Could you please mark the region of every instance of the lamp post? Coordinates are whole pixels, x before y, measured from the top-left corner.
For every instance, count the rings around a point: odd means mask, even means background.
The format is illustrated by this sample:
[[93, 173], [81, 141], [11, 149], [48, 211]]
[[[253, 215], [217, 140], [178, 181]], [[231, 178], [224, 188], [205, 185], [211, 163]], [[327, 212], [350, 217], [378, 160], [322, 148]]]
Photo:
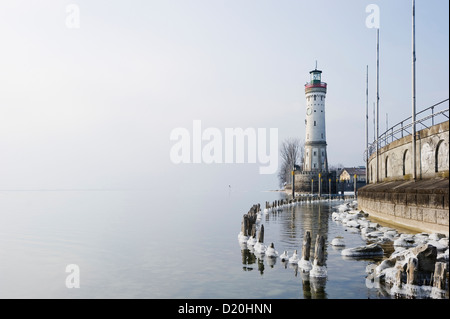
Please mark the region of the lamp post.
[[329, 200], [331, 200], [331, 178], [329, 178]]
[[295, 199], [295, 174], [296, 168], [294, 164], [292, 172], [292, 198]]
[[321, 173], [319, 173], [319, 190], [318, 188], [319, 192], [319, 199], [321, 196], [321, 181], [322, 183]]

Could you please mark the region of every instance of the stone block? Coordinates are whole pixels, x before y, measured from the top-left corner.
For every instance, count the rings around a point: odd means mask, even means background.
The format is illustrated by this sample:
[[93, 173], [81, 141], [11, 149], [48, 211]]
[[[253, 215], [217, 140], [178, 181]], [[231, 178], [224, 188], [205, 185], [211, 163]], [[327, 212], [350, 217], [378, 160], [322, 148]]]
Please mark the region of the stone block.
[[409, 211], [410, 211], [410, 219], [415, 220], [419, 220], [418, 217], [419, 219], [418, 215], [419, 216], [418, 212], [419, 208], [417, 207], [411, 207]]
[[438, 208], [442, 208], [444, 207], [443, 202], [444, 204], [444, 196], [441, 194], [430, 194], [429, 197], [429, 206], [431, 207]]
[[433, 209], [427, 208], [423, 210], [423, 221], [426, 222], [431, 223], [435, 223], [437, 222], [436, 215], [436, 209]]
[[437, 223], [440, 225], [449, 226], [449, 210], [443, 209], [438, 209], [440, 210], [436, 210], [436, 215]]
[[[429, 206], [430, 199], [429, 198], [430, 195], [428, 194], [417, 194], [416, 197], [416, 202], [418, 206], [426, 207]], [[408, 199], [408, 204], [410, 204], [409, 201]]]
[[394, 216], [399, 217], [400, 217], [404, 216], [405, 206], [403, 205], [395, 205], [394, 214]]
[[423, 214], [424, 208], [418, 207], [417, 208], [416, 212], [417, 214], [417, 219], [415, 220], [419, 221], [423, 221]]
[[410, 219], [411, 215], [411, 210], [417, 210], [417, 207], [414, 206], [408, 207], [404, 210], [404, 212], [403, 216], [400, 217], [407, 219]]
[[417, 194], [407, 194], [407, 205], [415, 205], [413, 206], [417, 205]]
[[398, 196], [398, 204], [405, 205], [407, 204], [406, 198], [406, 194], [404, 193], [399, 193]]

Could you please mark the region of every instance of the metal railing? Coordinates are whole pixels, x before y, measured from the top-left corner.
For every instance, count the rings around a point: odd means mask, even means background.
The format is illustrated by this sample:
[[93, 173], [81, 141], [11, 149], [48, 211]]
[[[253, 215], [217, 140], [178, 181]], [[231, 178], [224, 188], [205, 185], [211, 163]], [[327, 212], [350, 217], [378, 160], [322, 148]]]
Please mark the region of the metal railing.
[[[410, 116], [392, 127], [379, 136], [378, 139], [368, 146], [364, 153], [364, 161], [376, 152], [377, 142], [378, 141], [378, 149], [379, 149], [395, 141], [412, 134], [412, 129], [413, 123], [411, 122], [412, 116]], [[446, 99], [423, 110], [417, 113], [416, 114], [416, 132], [422, 129], [428, 128], [435, 125], [449, 120], [449, 99]]]

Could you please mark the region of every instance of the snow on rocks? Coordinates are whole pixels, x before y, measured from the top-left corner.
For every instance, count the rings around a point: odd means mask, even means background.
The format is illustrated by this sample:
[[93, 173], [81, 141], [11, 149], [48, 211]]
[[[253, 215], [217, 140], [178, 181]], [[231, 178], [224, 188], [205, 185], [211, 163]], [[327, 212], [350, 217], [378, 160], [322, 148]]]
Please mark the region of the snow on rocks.
[[288, 251], [285, 250], [280, 256], [281, 261], [284, 262], [288, 261], [289, 259]]
[[[390, 294], [396, 297], [419, 298], [433, 298], [435, 299], [448, 298], [448, 279], [447, 275], [449, 266], [448, 253], [448, 246], [446, 250], [447, 258], [445, 258], [445, 252], [439, 255], [435, 240], [431, 240], [426, 243], [412, 247], [399, 247], [387, 258], [377, 265], [371, 264], [365, 269], [368, 274], [367, 278], [378, 283], [382, 283]], [[423, 235], [419, 237], [423, 237], [428, 237]]]
[[[382, 226], [367, 219], [367, 214], [355, 210], [354, 202], [350, 204], [345, 204], [338, 206], [331, 216], [332, 220], [341, 224], [349, 230], [360, 232], [362, 238], [369, 243], [365, 246], [343, 249], [340, 254], [344, 257], [384, 257], [380, 262], [369, 264], [366, 269], [367, 279], [378, 283], [373, 287], [380, 287], [380, 283], [384, 284], [384, 288], [393, 296], [397, 297], [418, 298], [448, 298], [449, 244], [448, 235], [436, 233], [429, 234], [425, 233], [412, 234], [400, 233], [395, 229]], [[331, 244], [335, 244], [334, 239]]]
[[384, 252], [384, 251], [381, 246], [375, 243], [369, 245], [356, 247], [352, 248], [344, 249], [341, 253], [342, 256], [351, 257], [366, 257], [383, 256]]
[[272, 242], [269, 247], [266, 249], [265, 253], [266, 257], [273, 258], [279, 257], [278, 256], [278, 252], [275, 250], [274, 245]]
[[343, 247], [345, 246], [345, 244], [344, 240], [342, 236], [338, 236], [334, 238], [331, 242], [331, 244], [332, 246]]

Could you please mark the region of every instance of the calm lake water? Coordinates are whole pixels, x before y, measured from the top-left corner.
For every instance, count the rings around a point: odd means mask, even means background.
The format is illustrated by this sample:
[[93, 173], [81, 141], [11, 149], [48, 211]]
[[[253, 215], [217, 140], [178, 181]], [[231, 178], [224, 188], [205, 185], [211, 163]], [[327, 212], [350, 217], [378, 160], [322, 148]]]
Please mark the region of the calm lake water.
[[[273, 242], [279, 253], [287, 249], [291, 255], [295, 248], [300, 254], [304, 230], [312, 231], [313, 244], [317, 233], [327, 237], [326, 258], [328, 278], [317, 287], [297, 273], [296, 269], [282, 263], [279, 258], [274, 265], [265, 259], [259, 260], [246, 250], [242, 250], [237, 239], [243, 214], [254, 204], [282, 198], [284, 194], [275, 192], [241, 192], [228, 190], [208, 193], [193, 190], [175, 194], [162, 191], [0, 191], [0, 298], [301, 298], [386, 298], [378, 290], [365, 287], [365, 269], [371, 260], [344, 260], [339, 251], [328, 244], [335, 236], [343, 236], [348, 248], [366, 243], [359, 234], [346, 231], [342, 225], [331, 220], [332, 208], [342, 203], [338, 201], [302, 205], [277, 213], [269, 213], [263, 219], [266, 244]], [[80, 289], [66, 288], [66, 267], [70, 264], [77, 264], [80, 270]]]

